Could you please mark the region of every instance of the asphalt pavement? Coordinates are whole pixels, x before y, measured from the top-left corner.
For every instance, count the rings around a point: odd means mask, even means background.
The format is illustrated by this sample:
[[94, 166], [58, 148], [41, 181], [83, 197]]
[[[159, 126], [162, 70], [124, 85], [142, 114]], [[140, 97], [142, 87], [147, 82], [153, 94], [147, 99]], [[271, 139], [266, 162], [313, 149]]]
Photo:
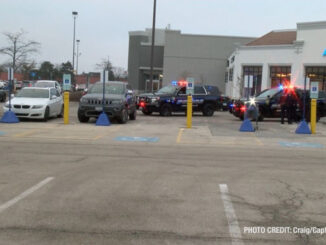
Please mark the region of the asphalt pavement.
[[[137, 115], [137, 120], [123, 125], [114, 122], [108, 127], [96, 127], [93, 121], [82, 125], [76, 118], [77, 104], [72, 102], [70, 109], [70, 125], [64, 125], [62, 119], [55, 118], [45, 122], [25, 120], [17, 124], [0, 124], [0, 244], [155, 244], [326, 244], [326, 236], [306, 229], [311, 227], [326, 228], [325, 198], [325, 168], [326, 124], [317, 123], [317, 135], [298, 135], [294, 133], [297, 125], [282, 125], [275, 119], [259, 123], [257, 131], [252, 133], [238, 132], [242, 122], [227, 112], [218, 112], [212, 117], [204, 117], [199, 114], [194, 115], [192, 129], [186, 129], [186, 117], [182, 115], [167, 117]], [[280, 232], [280, 228], [290, 227], [292, 231]]]

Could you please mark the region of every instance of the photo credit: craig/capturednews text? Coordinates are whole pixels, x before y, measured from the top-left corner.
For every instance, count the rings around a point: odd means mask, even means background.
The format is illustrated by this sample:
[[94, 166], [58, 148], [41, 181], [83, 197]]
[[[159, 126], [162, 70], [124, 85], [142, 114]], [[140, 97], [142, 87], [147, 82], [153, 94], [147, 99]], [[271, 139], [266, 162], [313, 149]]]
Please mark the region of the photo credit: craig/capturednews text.
[[315, 234], [324, 235], [326, 232], [326, 227], [290, 227], [286, 226], [282, 227], [270, 226], [271, 227], [255, 226], [245, 226], [243, 229], [243, 233], [246, 234], [307, 234], [305, 235]]

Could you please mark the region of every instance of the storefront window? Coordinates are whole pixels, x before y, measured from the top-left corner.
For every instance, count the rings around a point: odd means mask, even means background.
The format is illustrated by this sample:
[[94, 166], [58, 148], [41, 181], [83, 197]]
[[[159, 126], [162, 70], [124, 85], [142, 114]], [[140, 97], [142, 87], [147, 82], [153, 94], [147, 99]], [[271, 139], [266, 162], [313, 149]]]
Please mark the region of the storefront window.
[[280, 85], [289, 84], [291, 79], [291, 67], [289, 66], [271, 66], [270, 69], [271, 87], [277, 87]]
[[[243, 96], [246, 97], [248, 96], [248, 92], [250, 97], [255, 95], [261, 92], [262, 74], [262, 66], [244, 66], [243, 69], [243, 75], [242, 84]], [[248, 84], [245, 84], [245, 81], [249, 82], [248, 81], [248, 76], [250, 81], [249, 84], [249, 90], [248, 88]]]
[[[310, 82], [319, 82], [319, 91], [323, 91], [326, 92], [326, 67], [306, 67], [306, 75], [310, 78]], [[310, 86], [310, 84], [308, 84], [307, 87], [308, 89]]]

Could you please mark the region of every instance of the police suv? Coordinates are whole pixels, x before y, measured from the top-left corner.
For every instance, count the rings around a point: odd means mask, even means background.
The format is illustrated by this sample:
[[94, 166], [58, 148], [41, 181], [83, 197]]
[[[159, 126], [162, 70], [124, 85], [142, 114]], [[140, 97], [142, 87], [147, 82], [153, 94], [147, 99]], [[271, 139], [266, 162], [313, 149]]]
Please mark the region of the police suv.
[[[187, 108], [187, 103], [186, 84], [182, 84], [181, 86], [177, 86], [171, 85], [163, 87], [155, 93], [151, 93], [143, 94], [139, 95], [137, 100], [138, 107], [145, 115], [149, 115], [155, 112], [159, 112], [161, 116], [171, 116], [173, 112], [186, 112]], [[215, 110], [217, 110], [220, 97], [220, 92], [216, 86], [203, 85], [194, 85], [194, 93], [192, 97], [193, 111], [202, 112], [204, 116], [213, 116]]]

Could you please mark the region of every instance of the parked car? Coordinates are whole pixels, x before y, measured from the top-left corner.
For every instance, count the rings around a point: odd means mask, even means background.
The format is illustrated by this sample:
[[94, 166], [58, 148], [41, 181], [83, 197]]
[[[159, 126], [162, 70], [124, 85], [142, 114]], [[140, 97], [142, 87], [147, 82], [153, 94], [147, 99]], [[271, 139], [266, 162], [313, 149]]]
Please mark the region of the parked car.
[[[127, 83], [123, 82], [115, 82], [105, 82], [105, 90], [104, 111], [109, 117], [111, 119], [116, 118], [120, 124], [126, 123], [128, 119], [135, 120], [137, 112], [136, 107], [136, 99], [133, 92]], [[96, 118], [102, 113], [103, 107], [103, 82], [96, 82], [93, 86], [89, 88], [87, 92], [80, 100], [78, 111], [78, 118], [80, 122], [84, 123], [89, 121], [89, 118]]]
[[35, 82], [31, 81], [23, 81], [22, 84], [23, 89], [25, 87], [33, 87]]
[[49, 80], [38, 80], [34, 85], [35, 87], [52, 88], [56, 88], [59, 92], [61, 95], [62, 91], [61, 87], [59, 83], [60, 82]]
[[0, 90], [0, 102], [5, 102], [6, 100], [6, 91], [1, 89]]
[[[161, 116], [171, 116], [173, 112], [186, 112], [187, 106], [187, 102], [186, 85], [178, 86], [170, 85], [162, 88], [154, 93], [141, 94], [138, 98], [138, 108], [140, 108], [145, 115], [149, 115], [155, 112], [159, 112]], [[206, 86], [198, 85], [194, 85], [193, 106], [193, 111], [198, 111], [202, 112], [204, 116], [213, 116], [216, 109], [217, 111], [220, 96], [218, 88], [216, 86], [204, 85]]]
[[[17, 94], [11, 101], [11, 110], [15, 113], [17, 117], [23, 118], [42, 119], [46, 121], [51, 117], [62, 117], [63, 113], [63, 101], [62, 97], [58, 91], [54, 88], [33, 88], [24, 88], [20, 90]], [[9, 111], [9, 101], [4, 106], [4, 111]]]
[[229, 108], [231, 100], [228, 96], [221, 95], [220, 98], [219, 104], [219, 108], [217, 109], [224, 111], [225, 111], [229, 110]]
[[21, 81], [15, 81], [15, 86], [16, 90], [21, 89], [23, 86], [23, 82]]

